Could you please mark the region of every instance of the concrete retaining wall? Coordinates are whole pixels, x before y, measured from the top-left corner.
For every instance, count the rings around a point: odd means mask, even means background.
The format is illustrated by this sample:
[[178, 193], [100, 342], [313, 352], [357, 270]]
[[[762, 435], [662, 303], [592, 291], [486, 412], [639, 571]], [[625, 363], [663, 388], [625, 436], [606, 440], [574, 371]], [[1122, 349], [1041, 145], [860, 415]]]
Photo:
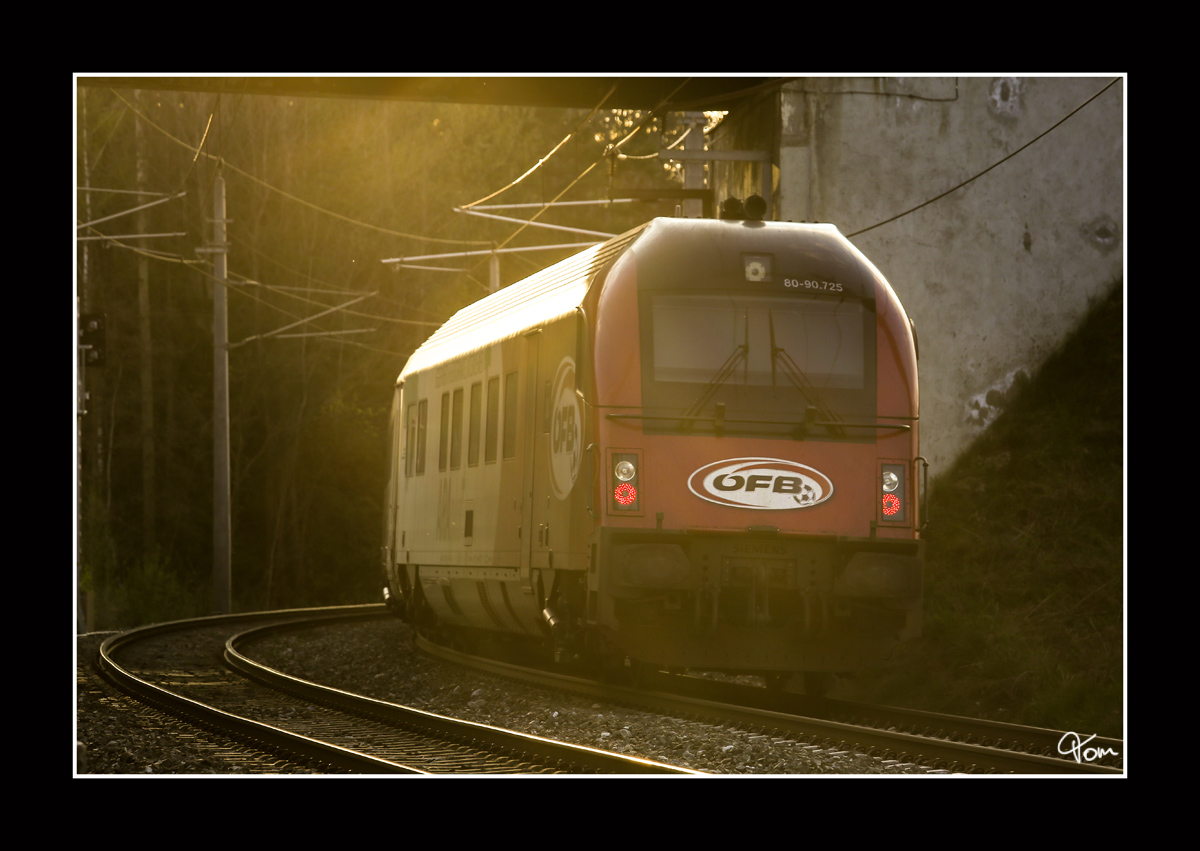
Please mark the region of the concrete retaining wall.
[[[920, 349], [923, 452], [939, 473], [999, 411], [1012, 384], [1033, 371], [1083, 316], [1089, 303], [1122, 275], [1124, 251], [1124, 80], [1118, 82], [1052, 132], [966, 186], [889, 224], [875, 225], [924, 202], [974, 176], [1037, 137], [1105, 87], [1112, 77], [1062, 78], [804, 78], [728, 117], [710, 139], [710, 148], [772, 150], [774, 219], [832, 222], [870, 258], [893, 285], [917, 325]], [[710, 177], [718, 201], [730, 195], [742, 197], [761, 191], [758, 164], [719, 163], [711, 166]]]

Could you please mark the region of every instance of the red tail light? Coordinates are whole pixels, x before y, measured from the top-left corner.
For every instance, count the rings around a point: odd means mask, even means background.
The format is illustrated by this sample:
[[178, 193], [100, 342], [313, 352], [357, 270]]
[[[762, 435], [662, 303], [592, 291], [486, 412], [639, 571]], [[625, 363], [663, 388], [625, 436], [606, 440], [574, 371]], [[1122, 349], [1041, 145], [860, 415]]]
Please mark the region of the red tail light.
[[888, 523], [904, 523], [908, 521], [906, 479], [906, 465], [894, 463], [883, 463], [880, 469], [881, 521]]
[[610, 455], [610, 510], [616, 512], [640, 512], [640, 470], [641, 464], [640, 453], [622, 452], [615, 452]]

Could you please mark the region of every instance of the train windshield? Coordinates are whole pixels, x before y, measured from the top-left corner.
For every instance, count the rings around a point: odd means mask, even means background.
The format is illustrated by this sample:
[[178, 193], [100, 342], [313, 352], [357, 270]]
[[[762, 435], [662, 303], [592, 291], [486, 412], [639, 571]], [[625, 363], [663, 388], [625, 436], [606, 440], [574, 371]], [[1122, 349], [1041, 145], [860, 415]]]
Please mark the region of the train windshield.
[[649, 325], [643, 329], [643, 398], [646, 407], [674, 409], [684, 416], [711, 419], [722, 404], [728, 430], [771, 434], [771, 425], [792, 425], [804, 420], [826, 423], [875, 416], [874, 360], [874, 314], [869, 304], [852, 297], [833, 298], [794, 294], [658, 293], [649, 298]]

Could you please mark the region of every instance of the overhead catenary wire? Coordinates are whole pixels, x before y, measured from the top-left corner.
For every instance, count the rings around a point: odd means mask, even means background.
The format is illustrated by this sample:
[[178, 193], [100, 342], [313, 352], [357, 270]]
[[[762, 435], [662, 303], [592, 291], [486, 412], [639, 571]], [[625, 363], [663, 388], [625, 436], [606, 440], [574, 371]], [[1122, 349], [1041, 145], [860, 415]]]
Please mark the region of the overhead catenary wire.
[[[1122, 78], [1115, 78], [1090, 98], [1056, 123], [1023, 145], [973, 176], [922, 203], [875, 224], [849, 234], [850, 237], [861, 235], [895, 221], [902, 217], [919, 210], [971, 183], [1020, 153], [1047, 135], [1065, 122], [1089, 104]], [[243, 172], [235, 167], [226, 165], [227, 168], [244, 175], [272, 191], [293, 199], [302, 204], [316, 210], [356, 224], [362, 224], [375, 230], [418, 239], [426, 239], [425, 237], [409, 234], [400, 234], [343, 216], [324, 209], [282, 191], [261, 180]], [[576, 128], [574, 132], [568, 135], [532, 168], [514, 182], [509, 185], [510, 187], [524, 179], [557, 153], [572, 136], [578, 133], [580, 128]], [[173, 259], [179, 262], [189, 263], [193, 262], [174, 255], [156, 252], [146, 249], [135, 249], [131, 246], [123, 245], [121, 247], [137, 251], [147, 256], [159, 259]], [[587, 203], [585, 202], [563, 202], [559, 199], [593, 169], [597, 162], [590, 166], [564, 189], [555, 199], [559, 203], [564, 204]], [[198, 157], [201, 150], [178, 140], [169, 133], [148, 121], [151, 126], [158, 130], [173, 141], [196, 153], [195, 161]], [[399, 322], [417, 324], [433, 327], [437, 326], [439, 322], [422, 322], [418, 320], [396, 320], [389, 317], [382, 317], [374, 316], [370, 318], [393, 322]], [[482, 209], [489, 209], [482, 203], [505, 191], [502, 189], [466, 206]], [[429, 238], [431, 241], [438, 242], [475, 244], [482, 245], [487, 243], [483, 241], [445, 240]], [[282, 288], [267, 284], [261, 284], [266, 289], [271, 290], [294, 297], [299, 297], [290, 292], [285, 292], [286, 288]], [[617, 150], [628, 141], [641, 129], [641, 125], [614, 146]], [[506, 245], [531, 222], [521, 222], [521, 227], [513, 234], [501, 244]], [[612, 93], [610, 89], [609, 94], [589, 113], [589, 117], [597, 111]], [[103, 238], [111, 240], [121, 238], [134, 238], [124, 235], [118, 237], [79, 237], [80, 239]], [[490, 250], [472, 252], [472, 256], [480, 256], [491, 254]], [[525, 205], [526, 206], [537, 206], [542, 208], [541, 212], [548, 208], [548, 205], [541, 204]], [[136, 194], [150, 194], [148, 193], [138, 193], [134, 190], [114, 190]], [[564, 245], [562, 246], [546, 246], [546, 248], [557, 247], [567, 248], [576, 247], [575, 245]], [[423, 269], [444, 271], [438, 267], [427, 266]], [[131, 110], [146, 120], [136, 109], [130, 106]], [[212, 160], [217, 160], [218, 158], [210, 154], [205, 155]], [[81, 191], [90, 191], [88, 187], [81, 187]], [[497, 209], [508, 205], [493, 205]], [[545, 226], [540, 222], [534, 226]], [[313, 304], [319, 304], [319, 302], [309, 300]], [[479, 213], [472, 210], [472, 214], [479, 215]], [[358, 314], [361, 315], [370, 316], [370, 314]], [[208, 127], [204, 131], [208, 134]], [[622, 157], [627, 155], [617, 154]], [[431, 257], [436, 255], [424, 255]], [[98, 189], [94, 191], [102, 191]]]
[[[105, 239], [113, 246], [123, 248], [144, 257], [156, 259], [166, 259], [192, 266], [211, 282], [227, 290], [231, 287], [251, 299], [297, 320], [284, 328], [254, 336], [232, 346], [242, 345], [251, 340], [270, 337], [287, 338], [302, 336], [328, 336], [347, 333], [366, 333], [369, 329], [356, 329], [352, 331], [305, 333], [301, 334], [281, 333], [281, 331], [311, 322], [336, 311], [367, 317], [372, 319], [431, 328], [439, 326], [444, 320], [430, 321], [398, 319], [345, 309], [350, 305], [361, 301], [363, 297], [332, 308], [304, 295], [305, 290], [278, 287], [259, 282], [240, 284], [236, 273], [229, 273], [229, 280], [220, 280], [210, 272], [211, 263], [204, 261], [191, 261], [179, 256], [139, 248], [117, 241], [113, 237], [99, 234], [94, 227], [88, 229], [97, 236], [82, 238], [91, 239]], [[245, 171], [227, 163], [220, 157], [204, 150], [205, 141], [210, 138], [209, 132], [213, 125], [213, 118], [210, 114], [204, 133], [204, 137], [199, 146], [189, 145], [148, 119], [145, 114], [119, 94], [112, 92], [123, 103], [127, 109], [168, 139], [193, 153], [192, 162], [197, 162], [202, 152], [210, 162], [244, 177], [268, 190], [316, 211], [351, 224], [364, 227], [386, 234], [448, 245], [489, 245], [489, 241], [473, 240], [441, 239], [400, 232], [380, 227], [328, 210], [289, 193]], [[302, 317], [252, 293], [245, 291], [247, 286], [263, 291], [270, 291], [325, 308], [320, 312], [308, 317]], [[338, 340], [373, 351], [386, 351], [378, 348], [364, 345], [347, 340]], [[96, 222], [85, 222], [79, 224], [80, 230]], [[162, 203], [175, 196], [171, 196], [152, 203]], [[135, 237], [120, 235], [121, 240]], [[115, 214], [111, 219], [124, 214]], [[309, 294], [316, 294], [309, 288]], [[385, 352], [393, 355], [401, 353]]]
[[[489, 241], [446, 239], [409, 234], [384, 228], [333, 212], [284, 191], [224, 161], [222, 157], [208, 153], [177, 138], [151, 120], [116, 91], [110, 90], [132, 112], [165, 137], [195, 154], [194, 163], [202, 152], [210, 160], [280, 195], [317, 211], [341, 220], [386, 234], [422, 240], [428, 242], [452, 245], [489, 245]], [[444, 322], [398, 318], [347, 310], [348, 314], [396, 324], [437, 327]], [[167, 255], [114, 242], [112, 238], [100, 236], [114, 245], [148, 257], [163, 259], [171, 259], [197, 266], [205, 261], [189, 261], [177, 255]], [[270, 285], [261, 285], [266, 289], [324, 307], [328, 306], [320, 302], [280, 290]], [[298, 317], [269, 302], [244, 292], [242, 294], [293, 317]], [[207, 138], [212, 121], [211, 117], [203, 135]], [[235, 282], [221, 282], [223, 286], [229, 286]], [[216, 277], [207, 275], [211, 281], [216, 282]]]
[[[302, 302], [324, 308], [330, 305], [291, 291], [297, 288], [277, 286], [247, 279], [233, 271], [227, 273], [230, 279], [222, 281], [210, 272], [211, 261], [207, 260], [186, 258], [180, 255], [133, 246], [119, 241], [116, 237], [104, 237], [114, 248], [120, 248], [150, 259], [175, 263], [191, 267], [211, 284], [223, 286], [293, 319], [308, 321], [316, 317], [305, 318], [246, 290], [245, 286], [256, 286], [268, 291], [287, 296]], [[405, 325], [414, 325], [429, 328], [440, 327], [444, 322], [398, 318], [345, 309], [345, 314], [373, 320]], [[363, 348], [393, 354], [401, 353], [356, 344]], [[330, 294], [351, 294], [352, 290], [327, 290]]]
[[[534, 222], [534, 226], [572, 233], [597, 236], [605, 239], [612, 238], [615, 234], [570, 227], [539, 222]], [[462, 208], [454, 208], [455, 212], [508, 222], [519, 223], [524, 223], [525, 220]]]
[[[132, 112], [164, 136], [193, 153], [194, 163], [202, 152], [209, 159], [254, 182], [295, 202], [344, 221], [388, 234], [446, 244], [487, 245], [485, 240], [453, 240], [422, 236], [394, 231], [354, 219], [331, 211], [286, 192], [225, 161], [220, 157], [203, 151], [203, 138], [200, 146], [193, 146], [174, 136], [152, 121], [136, 107], [114, 90], [110, 90]], [[571, 139], [575, 137], [582, 128], [613, 94], [616, 88], [615, 83], [577, 127], [523, 175], [501, 189], [464, 207], [469, 208], [495, 197], [523, 180], [547, 161]], [[655, 112], [689, 81], [685, 80], [657, 104], [629, 134], [606, 151], [606, 155], [618, 149], [632, 138]], [[530, 220], [521, 223], [521, 227], [501, 243], [499, 248], [504, 248], [514, 238], [539, 217], [546, 207], [542, 208]], [[595, 167], [603, 158], [590, 166], [564, 189], [550, 204], [555, 203]], [[212, 121], [211, 115], [204, 132], [205, 140], [208, 135]], [[607, 239], [608, 234], [594, 233]], [[564, 248], [577, 247], [565, 244]], [[493, 252], [486, 251], [479, 254], [489, 254]]]
[[181, 192], [165, 197], [161, 197], [156, 200], [98, 219], [88, 222], [77, 224], [77, 230], [98, 224], [156, 206], [186, 195], [186, 192]]
[[153, 122], [114, 90], [110, 90], [120, 100], [151, 127], [177, 144], [199, 155], [201, 154], [225, 168], [287, 199], [326, 215], [342, 221], [388, 235], [437, 243], [452, 244], [468, 244], [483, 245], [488, 243], [482, 240], [459, 240], [430, 237], [396, 231], [356, 219], [327, 209], [291, 194], [267, 182], [244, 170], [240, 169], [217, 156], [203, 151], [174, 136]]
[[[618, 160], [655, 160], [659, 158], [660, 152], [656, 152], [644, 155], [629, 155], [617, 152], [613, 152]], [[682, 132], [677, 138], [664, 148], [664, 150], [673, 150], [685, 141], [690, 135], [694, 128], [692, 125]]]
[[173, 197], [176, 193], [159, 192], [155, 192], [133, 189], [135, 190], [96, 187], [76, 186], [76, 191], [85, 192], [94, 192], [118, 194], [129, 194], [162, 198]]
[[[384, 263], [403, 264], [410, 260], [422, 260], [463, 257], [489, 256], [493, 254], [514, 253], [538, 250], [551, 250], [567, 248], [583, 248], [595, 245], [595, 241], [588, 242], [555, 244], [536, 246], [525, 246], [510, 248], [500, 248], [407, 257], [391, 258], [380, 261]], [[431, 269], [437, 267], [426, 267]]]
[[[381, 261], [386, 264], [396, 264], [397, 268], [432, 270], [442, 271], [433, 267], [421, 267], [409, 265], [407, 261], [469, 256], [486, 256], [509, 252], [561, 248], [588, 247], [596, 243], [580, 243], [510, 249], [506, 246], [528, 226], [536, 226], [598, 236], [604, 239], [611, 238], [613, 234], [583, 230], [541, 223], [535, 221], [546, 209], [559, 203], [559, 199], [609, 155], [632, 138], [650, 116], [685, 85], [687, 81], [678, 86], [665, 98], [624, 138], [607, 149], [602, 157], [587, 168], [553, 199], [547, 203], [533, 203], [514, 205], [491, 205], [483, 209], [519, 207], [538, 209], [530, 219], [522, 220], [483, 214], [473, 209], [518, 184], [544, 164], [585, 126], [617, 89], [615, 83], [578, 126], [532, 167], [519, 177], [504, 187], [478, 200], [454, 209], [459, 212], [519, 223], [520, 227], [492, 250], [388, 258]], [[590, 201], [560, 202], [567, 204], [582, 204], [597, 203]]]
[[[568, 201], [559, 201], [555, 206], [559, 207], [592, 205], [608, 205], [622, 203], [634, 203], [638, 199], [626, 198], [603, 199]], [[485, 210], [535, 208], [543, 206], [545, 202], [530, 202], [526, 203], [501, 204], [482, 206], [474, 209]]]
[[115, 240], [118, 239], [139, 239], [169, 237], [183, 237], [189, 235], [185, 232], [166, 232], [162, 233], [130, 234], [106, 235], [77, 236], [75, 241]]
[[[894, 221], [902, 217], [918, 210], [942, 198], [967, 185], [1013, 157], [1055, 129], [1118, 81], [1120, 77], [1110, 82], [1098, 92], [1058, 122], [1022, 146], [982, 171], [968, 179], [922, 203], [887, 219], [877, 223], [869, 227], [853, 232], [848, 236], [857, 236]], [[483, 202], [498, 195], [506, 189], [517, 184], [527, 176], [547, 161], [570, 139], [578, 133], [582, 126], [589, 119], [584, 119], [586, 120], [570, 134], [569, 134], [544, 157], [540, 159], [536, 165], [515, 181], [511, 183], [506, 187], [483, 198], [459, 209], [464, 212], [468, 212], [467, 208], [474, 207], [481, 207]], [[127, 107], [140, 116], [161, 133], [181, 145], [191, 150], [195, 151], [197, 156], [201, 153], [201, 148], [194, 148], [186, 143], [173, 137], [172, 135], [148, 120], [134, 107], [125, 101]], [[549, 225], [531, 220], [527, 221], [514, 219], [510, 219], [510, 221], [521, 223], [522, 227], [516, 232], [518, 233], [532, 223], [536, 226], [561, 229], [561, 226]], [[273, 187], [261, 180], [245, 173], [235, 167], [226, 165], [230, 168], [240, 173], [244, 174], [251, 179], [272, 190], [289, 197], [295, 198], [295, 196], [290, 196], [286, 193]], [[313, 208], [350, 221], [357, 221], [346, 217], [342, 217], [337, 214], [330, 211], [326, 211], [316, 205], [306, 202], [301, 199], [296, 198], [295, 200], [305, 205]], [[613, 93], [613, 89], [611, 89], [604, 97], [589, 113], [589, 118], [596, 113]], [[640, 129], [640, 125], [623, 139], [612, 147], [619, 150], [620, 146], [624, 145]], [[80, 239], [102, 239], [133, 238], [128, 235], [120, 235], [119, 237], [98, 235], [93, 237], [80, 237]], [[177, 194], [159, 198], [159, 200], [151, 203], [162, 203], [166, 200], [186, 194], [181, 192]], [[434, 240], [441, 242], [465, 242], [469, 244], [487, 244], [481, 241]], [[594, 163], [593, 166], [586, 170], [567, 187], [568, 189], [576, 183], [594, 167]], [[591, 203], [593, 202], [563, 202], [558, 200], [563, 193], [560, 193], [553, 203], [564, 204]], [[149, 193], [143, 193], [136, 190], [106, 190], [134, 194], [151, 194]], [[519, 205], [526, 207], [540, 207], [544, 210], [548, 205], [534, 203], [536, 204]], [[82, 187], [80, 188], [86, 191], [105, 191], [98, 188]], [[475, 252], [475, 256], [485, 255], [491, 253], [490, 251]], [[424, 269], [441, 271], [441, 268], [428, 266]], [[506, 245], [517, 233], [513, 233], [502, 245]], [[438, 255], [422, 255], [419, 259], [424, 259], [433, 257]], [[124, 214], [119, 212], [107, 218], [111, 219]], [[143, 209], [146, 205], [141, 206], [125, 212], [133, 212], [138, 209]], [[385, 230], [366, 223], [361, 223], [378, 230]], [[497, 209], [502, 207], [518, 205], [492, 205]], [[474, 215], [482, 215], [482, 213], [472, 210], [468, 211]], [[607, 234], [602, 234], [598, 232], [591, 232], [598, 236], [610, 236]], [[206, 125], [205, 134], [207, 136], [209, 129]], [[418, 259], [417, 257], [402, 259]], [[675, 145], [681, 140], [675, 140]], [[212, 155], [208, 155], [210, 158], [215, 159]], [[415, 235], [401, 234], [407, 236], [413, 236]], [[416, 237], [414, 238], [424, 239], [424, 237]], [[97, 222], [85, 223], [88, 224], [94, 224]], [[120, 95], [115, 92], [114, 93], [120, 98]], [[99, 221], [104, 221], [108, 219], [96, 220]], [[623, 157], [627, 155], [619, 154]], [[85, 225], [80, 225], [77, 227], [82, 227]], [[563, 246], [566, 247], [575, 247], [573, 246]], [[124, 101], [124, 97], [120, 99]], [[654, 114], [652, 110], [650, 114]], [[384, 231], [394, 233], [396, 232]]]
[[592, 117], [615, 92], [618, 84], [613, 84], [608, 91], [581, 122], [549, 152], [522, 175], [505, 186], [483, 198], [468, 204], [462, 205], [461, 209], [467, 210], [495, 197], [517, 185], [547, 162], [569, 141], [576, 136]]
[[[248, 343], [255, 340], [267, 338], [278, 334], [283, 331], [296, 327], [342, 309], [350, 305], [374, 296], [377, 292], [371, 292], [340, 305], [333, 306], [322, 312], [274, 330], [249, 337], [237, 343], [231, 343], [226, 346], [231, 349]], [[326, 332], [330, 334], [339, 332]]]
[[[299, 292], [320, 292], [345, 295], [352, 294], [352, 290], [317, 290], [277, 286], [247, 279], [235, 272], [228, 272], [229, 276], [235, 280], [225, 281], [225, 286], [284, 314], [302, 321], [310, 321], [330, 312], [330, 310], [305, 318], [251, 294], [245, 291], [242, 287], [253, 286], [315, 306], [329, 308], [326, 303], [299, 294]], [[340, 306], [343, 312], [347, 315], [378, 321], [426, 327], [439, 327], [444, 322], [410, 319], [404, 319], [344, 309], [349, 305], [368, 297], [364, 296]], [[216, 282], [215, 278], [210, 275], [210, 279]], [[368, 295], [377, 296], [377, 292]]]
[[[351, 295], [359, 291], [343, 288], [337, 289], [331, 284], [295, 269], [264, 253], [252, 245], [234, 237], [235, 242], [261, 259], [277, 267], [288, 274], [306, 280], [318, 283], [325, 287], [331, 287], [326, 292], [333, 294]], [[322, 307], [329, 306], [322, 302], [297, 293], [305, 291], [301, 288], [282, 287], [249, 279], [233, 271], [228, 273], [239, 280], [232, 282], [239, 286], [248, 285], [261, 287], [266, 290], [303, 302]], [[414, 325], [425, 327], [438, 327], [444, 322], [445, 318], [434, 321], [411, 319], [403, 319], [351, 310], [345, 310], [346, 314], [395, 324]], [[262, 302], [281, 310], [268, 302]], [[389, 301], [381, 297], [379, 301]]]
[[[253, 245], [234, 236], [233, 240], [241, 247], [288, 274], [304, 280], [315, 282], [324, 287], [336, 287], [328, 282], [313, 277], [307, 273], [296, 269], [263, 252]], [[445, 321], [445, 317], [435, 321], [402, 319], [374, 314], [365, 314], [358, 311], [346, 310], [348, 314], [399, 324], [408, 324], [429, 327], [438, 327]], [[284, 291], [290, 288], [251, 281], [236, 273], [230, 272], [239, 278], [238, 283], [256, 284], [272, 291], [319, 306], [328, 306], [318, 301]], [[349, 295], [358, 291], [342, 288], [340, 289], [331, 289], [330, 292]], [[378, 301], [388, 302], [390, 300], [379, 296]], [[420, 308], [408, 308], [428, 313]]]
[[589, 166], [540, 210], [536, 211], [532, 217], [500, 244], [503, 248], [526, 228], [530, 226], [543, 212], [558, 201], [598, 165], [611, 155], [613, 151], [617, 151], [634, 137], [650, 119], [656, 115], [659, 109], [684, 87], [692, 79], [688, 77], [657, 103], [652, 109], [647, 111], [638, 124], [623, 138], [605, 150], [601, 157]]
[[[186, 191], [172, 194], [134, 190], [94, 189], [96, 191], [155, 196], [161, 200], [93, 222], [80, 224], [79, 228], [86, 227], [94, 234], [87, 236], [77, 236], [77, 241], [104, 241], [113, 247], [124, 249], [146, 258], [180, 263], [194, 267], [212, 283], [228, 287], [232, 286], [247, 297], [295, 319], [302, 319], [298, 315], [285, 310], [279, 306], [238, 289], [245, 285], [256, 285], [270, 291], [322, 307], [328, 307], [324, 303], [298, 295], [291, 291], [308, 292], [318, 292], [312, 288], [293, 288], [246, 280], [232, 280], [220, 281], [204, 269], [211, 267], [211, 261], [188, 259], [176, 253], [132, 246], [120, 240], [156, 237], [179, 237], [188, 235], [183, 232], [156, 234], [126, 234], [114, 235], [100, 233], [93, 225], [150, 206], [184, 196]], [[383, 322], [424, 327], [439, 327], [443, 321], [406, 319], [347, 310], [348, 314]], [[329, 289], [322, 291], [329, 294], [346, 294], [354, 291]], [[234, 272], [228, 272], [229, 276], [236, 279], [242, 277]], [[250, 246], [246, 247], [262, 257], [267, 257]], [[88, 191], [94, 188], [80, 187], [80, 191]], [[305, 277], [303, 273], [288, 270], [295, 274]], [[317, 317], [309, 317], [308, 321]]]
[[88, 228], [94, 232], [93, 237], [76, 237], [77, 241], [88, 239], [97, 239], [106, 240], [111, 247], [120, 248], [148, 258], [190, 266], [197, 267], [205, 265], [207, 261], [186, 258], [177, 253], [161, 251], [142, 247], [137, 247], [118, 241], [126, 237], [103, 234], [93, 228]]

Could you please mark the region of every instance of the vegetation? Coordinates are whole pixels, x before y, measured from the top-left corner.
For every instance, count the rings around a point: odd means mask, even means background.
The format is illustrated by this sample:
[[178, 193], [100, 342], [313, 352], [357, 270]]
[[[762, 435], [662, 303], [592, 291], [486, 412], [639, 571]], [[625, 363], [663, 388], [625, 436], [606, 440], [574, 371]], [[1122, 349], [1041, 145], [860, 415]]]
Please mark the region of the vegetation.
[[889, 664], [857, 684], [860, 696], [890, 704], [1111, 736], [1123, 735], [1124, 623], [1123, 287], [1117, 284], [1092, 310], [1076, 332], [1011, 401], [1007, 409], [931, 487], [925, 590], [924, 638], [901, 650]]
[[[212, 188], [219, 164], [226, 183], [230, 281], [229, 294], [229, 340], [240, 344], [229, 351], [234, 610], [375, 601], [384, 454], [393, 380], [414, 348], [454, 311], [488, 293], [487, 257], [422, 261], [419, 265], [459, 269], [452, 273], [386, 266], [385, 258], [580, 241], [586, 237], [501, 223], [453, 211], [502, 190], [578, 129], [541, 167], [488, 203], [524, 203], [550, 201], [572, 185], [564, 200], [605, 198], [611, 188], [663, 186], [663, 165], [653, 159], [622, 162], [611, 172], [602, 156], [606, 145], [629, 132], [630, 117], [574, 110], [139, 91], [80, 88], [76, 142], [79, 185], [184, 195], [131, 216], [97, 222], [138, 204], [130, 194], [79, 192], [78, 220], [97, 223], [80, 235], [162, 233], [181, 236], [80, 242], [77, 293], [80, 312], [106, 316], [106, 365], [86, 370], [87, 412], [80, 423], [78, 533], [80, 575], [90, 603], [89, 629], [121, 627], [212, 610], [213, 317], [211, 255], [196, 252], [212, 240]], [[672, 204], [628, 204], [549, 212], [540, 221], [617, 233], [672, 210]], [[508, 284], [579, 249], [502, 255], [501, 284]], [[267, 333], [369, 293], [375, 296], [290, 330], [290, 334], [371, 330], [338, 336], [268, 337]], [[646, 155], [658, 148], [659, 133], [639, 133], [624, 151]]]

